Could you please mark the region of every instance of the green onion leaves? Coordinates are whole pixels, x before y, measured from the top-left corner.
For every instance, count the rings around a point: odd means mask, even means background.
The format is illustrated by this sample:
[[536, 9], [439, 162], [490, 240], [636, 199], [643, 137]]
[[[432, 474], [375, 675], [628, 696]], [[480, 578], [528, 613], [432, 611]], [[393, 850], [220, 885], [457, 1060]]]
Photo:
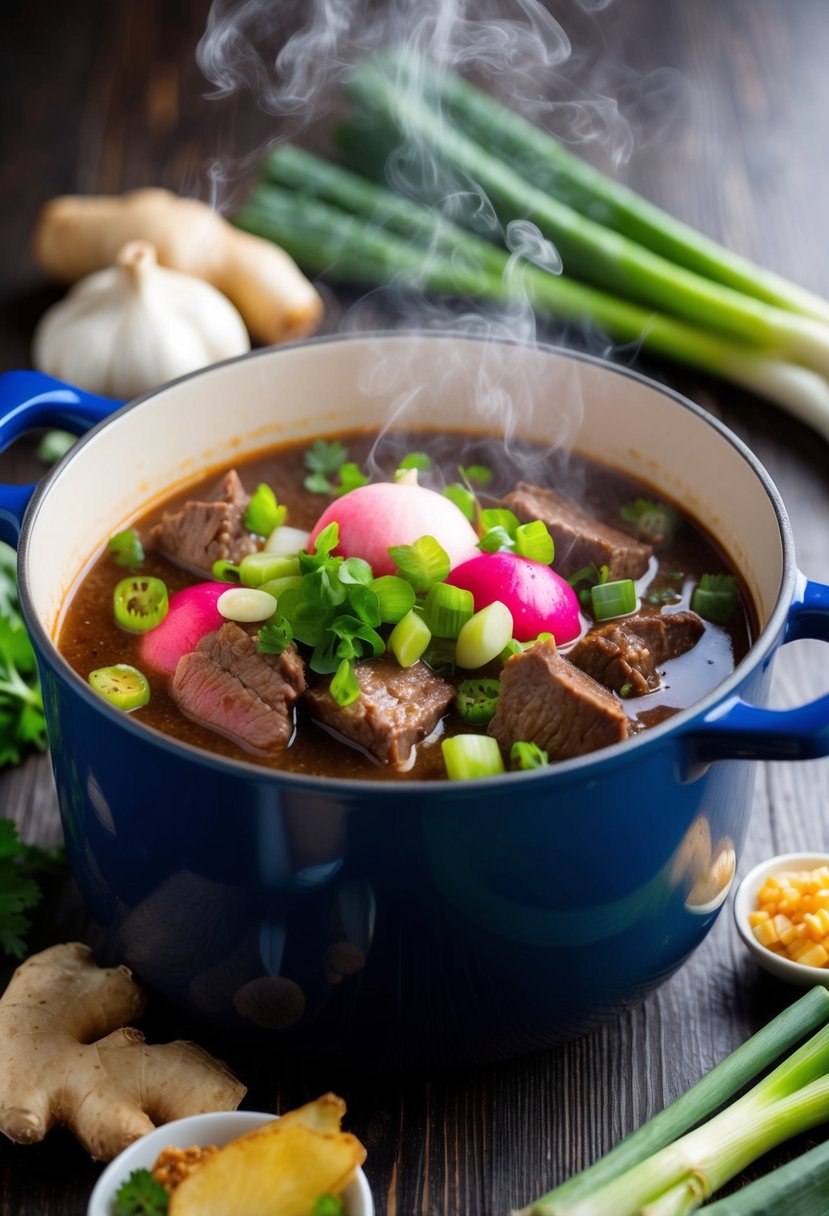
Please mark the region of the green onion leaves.
[[492, 553], [503, 550], [513, 551], [520, 556], [548, 565], [552, 564], [555, 553], [554, 541], [546, 524], [540, 519], [521, 524], [512, 511], [504, 508], [493, 508], [480, 511], [480, 524], [484, 532], [477, 545], [483, 552]]
[[736, 577], [730, 574], [703, 574], [691, 597], [691, 608], [700, 616], [713, 623], [724, 625], [729, 621], [736, 607], [739, 596], [739, 592]]
[[465, 780], [485, 778], [498, 775], [504, 772], [504, 765], [499, 746], [495, 739], [485, 735], [465, 734], [445, 738], [440, 742], [447, 774], [450, 780]]
[[344, 658], [341, 662], [330, 683], [329, 690], [336, 703], [341, 706], [347, 706], [358, 698], [361, 690], [352, 665], [348, 659]]
[[637, 599], [635, 587], [633, 581], [628, 579], [595, 584], [590, 590], [590, 596], [593, 615], [596, 621], [602, 621], [607, 620], [634, 612], [637, 605]]
[[144, 551], [139, 535], [135, 529], [127, 529], [111, 536], [106, 549], [117, 565], [128, 568], [134, 568], [140, 565], [144, 559]]
[[278, 527], [285, 522], [287, 511], [286, 506], [279, 506], [274, 492], [268, 485], [261, 483], [256, 489], [251, 497], [244, 516], [244, 525], [249, 531], [261, 536], [267, 537]]
[[457, 638], [463, 626], [474, 615], [474, 598], [470, 591], [439, 582], [432, 585], [427, 595], [424, 610], [425, 620], [433, 636], [440, 638]]

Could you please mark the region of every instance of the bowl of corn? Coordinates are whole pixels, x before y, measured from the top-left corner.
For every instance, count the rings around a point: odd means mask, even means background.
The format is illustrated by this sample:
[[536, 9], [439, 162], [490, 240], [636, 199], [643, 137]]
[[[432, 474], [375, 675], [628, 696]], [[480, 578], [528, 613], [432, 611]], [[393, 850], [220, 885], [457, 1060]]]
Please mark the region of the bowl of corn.
[[829, 985], [829, 852], [779, 854], [759, 864], [744, 877], [737, 891], [733, 907], [736, 925], [741, 937], [762, 967], [779, 978], [798, 986]]

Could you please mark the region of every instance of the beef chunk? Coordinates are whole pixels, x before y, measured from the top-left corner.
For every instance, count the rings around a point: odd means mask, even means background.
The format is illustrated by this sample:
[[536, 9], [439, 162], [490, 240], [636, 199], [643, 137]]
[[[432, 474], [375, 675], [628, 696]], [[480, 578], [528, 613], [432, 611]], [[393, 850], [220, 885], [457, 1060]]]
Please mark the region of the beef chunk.
[[555, 491], [520, 482], [503, 500], [503, 505], [508, 508], [523, 522], [540, 519], [547, 525], [555, 544], [555, 570], [566, 578], [591, 562], [598, 568], [607, 564], [609, 581], [628, 578], [637, 579], [647, 572], [652, 547], [599, 521], [585, 512], [575, 501]]
[[413, 746], [432, 733], [455, 694], [455, 688], [420, 661], [403, 669], [392, 656], [385, 656], [378, 659], [358, 662], [354, 669], [361, 691], [359, 697], [347, 706], [339, 706], [326, 687], [310, 689], [306, 695], [315, 717], [371, 753], [382, 762], [398, 765], [406, 762]]
[[282, 748], [289, 740], [293, 731], [292, 708], [305, 687], [304, 664], [294, 647], [290, 646], [280, 655], [262, 654], [257, 651], [255, 639], [236, 623], [229, 621], [200, 641], [195, 651], [185, 655], [179, 661], [171, 685], [172, 695], [185, 714], [254, 752], [270, 752]]
[[236, 471], [232, 469], [225, 475], [210, 499], [189, 501], [181, 509], [164, 512], [160, 523], [151, 528], [150, 536], [153, 543], [168, 556], [183, 565], [208, 572], [216, 560], [225, 560], [238, 563], [242, 557], [256, 550], [256, 543], [244, 526], [244, 516], [249, 500]]
[[629, 735], [629, 722], [622, 706], [608, 691], [557, 653], [555, 642], [549, 639], [537, 643], [527, 650], [508, 659], [503, 667], [496, 712], [487, 730], [507, 752], [518, 741], [533, 742], [546, 751], [551, 760], [561, 760], [585, 754], [624, 739]]
[[702, 636], [704, 625], [700, 617], [688, 610], [665, 614], [638, 615], [611, 622], [587, 635], [568, 654], [568, 660], [608, 689], [627, 696], [642, 695], [659, 686], [659, 665], [690, 650]]

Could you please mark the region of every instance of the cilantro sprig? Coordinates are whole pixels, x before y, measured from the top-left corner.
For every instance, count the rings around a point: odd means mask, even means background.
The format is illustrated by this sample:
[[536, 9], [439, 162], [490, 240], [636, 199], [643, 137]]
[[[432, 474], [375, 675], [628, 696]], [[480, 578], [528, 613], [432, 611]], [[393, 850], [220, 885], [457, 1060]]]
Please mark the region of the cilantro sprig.
[[114, 1198], [114, 1216], [165, 1216], [168, 1211], [169, 1195], [164, 1186], [156, 1180], [148, 1169], [138, 1169], [133, 1171], [117, 1191]]
[[24, 749], [31, 745], [43, 750], [46, 746], [46, 733], [42, 698], [34, 654], [19, 608], [16, 578], [16, 559], [13, 549], [0, 543], [0, 765], [19, 762]]
[[317, 536], [313, 552], [302, 551], [298, 557], [301, 574], [299, 586], [288, 588], [279, 595], [277, 614], [259, 629], [258, 650], [270, 653], [280, 653], [291, 639], [312, 648], [308, 666], [319, 674], [332, 674], [341, 669], [343, 662], [368, 657], [377, 657], [385, 651], [385, 643], [377, 628], [391, 621], [394, 614], [383, 607], [386, 601], [371, 585], [375, 582], [370, 564], [358, 558], [344, 558], [333, 554], [340, 540], [338, 524], [333, 521]]
[[29, 913], [40, 901], [43, 892], [35, 878], [59, 871], [63, 864], [63, 850], [47, 851], [21, 841], [15, 823], [8, 819], [0, 819], [0, 952], [19, 959], [26, 954], [25, 935], [31, 927]]
[[304, 454], [304, 463], [309, 472], [304, 481], [304, 486], [309, 492], [337, 497], [368, 483], [368, 479], [356, 463], [349, 461], [347, 449], [339, 440], [330, 441], [316, 440]]

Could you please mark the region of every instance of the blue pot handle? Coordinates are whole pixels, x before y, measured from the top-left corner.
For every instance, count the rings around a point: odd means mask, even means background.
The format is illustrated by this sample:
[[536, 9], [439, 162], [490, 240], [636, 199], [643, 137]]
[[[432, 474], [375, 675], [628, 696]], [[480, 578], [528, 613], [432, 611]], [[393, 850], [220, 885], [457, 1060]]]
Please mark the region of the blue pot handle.
[[[829, 755], [829, 693], [805, 705], [785, 710], [773, 710], [750, 705], [738, 697], [732, 697], [705, 716], [702, 727], [694, 729], [695, 759], [704, 764], [727, 758], [775, 760], [812, 759]], [[800, 582], [787, 619], [783, 643], [806, 638], [829, 641], [829, 586], [800, 577]]]
[[[119, 408], [124, 402], [98, 396], [71, 386], [40, 372], [21, 370], [0, 374], [0, 451], [4, 450], [22, 434], [37, 427], [54, 427], [81, 434]], [[12, 545], [16, 545], [26, 508], [36, 485], [0, 485], [0, 539]]]

